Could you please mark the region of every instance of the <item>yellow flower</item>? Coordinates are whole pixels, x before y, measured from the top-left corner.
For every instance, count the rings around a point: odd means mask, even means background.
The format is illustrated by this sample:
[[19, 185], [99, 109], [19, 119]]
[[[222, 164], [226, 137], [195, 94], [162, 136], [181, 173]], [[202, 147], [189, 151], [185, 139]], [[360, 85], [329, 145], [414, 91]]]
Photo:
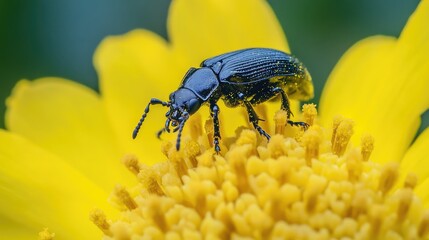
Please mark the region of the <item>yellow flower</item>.
[[[171, 5], [168, 22], [169, 42], [146, 30], [135, 30], [123, 36], [105, 38], [97, 50], [94, 60], [100, 79], [100, 95], [81, 85], [59, 78], [47, 78], [19, 82], [7, 102], [6, 124], [8, 131], [0, 130], [0, 235], [6, 239], [32, 239], [46, 226], [60, 239], [95, 239], [102, 235], [88, 219], [88, 213], [95, 207], [102, 208], [110, 219], [118, 215], [106, 201], [117, 182], [132, 187], [136, 182], [119, 160], [126, 153], [131, 153], [146, 164], [153, 164], [166, 159], [154, 134], [163, 123], [164, 109], [152, 108], [151, 115], [143, 125], [139, 139], [132, 142], [131, 132], [144, 107], [152, 96], [167, 99], [169, 93], [175, 89], [184, 72], [191, 66], [198, 66], [201, 60], [220, 53], [247, 47], [270, 47], [289, 52], [285, 36], [267, 3], [261, 0], [242, 0], [225, 3], [217, 0], [200, 1], [174, 0]], [[321, 123], [328, 124], [334, 114], [342, 114], [355, 120], [357, 136], [366, 131], [375, 135], [376, 145], [372, 159], [382, 162], [401, 161], [401, 172], [414, 171], [422, 182], [416, 188], [424, 203], [429, 204], [428, 186], [424, 147], [429, 140], [428, 130], [424, 132], [406, 153], [418, 124], [418, 115], [427, 108], [427, 101], [423, 101], [429, 72], [427, 59], [429, 32], [425, 25], [428, 21], [429, 3], [425, 0], [419, 6], [398, 40], [382, 37], [365, 40], [351, 49], [339, 63], [330, 79], [321, 103]], [[135, 192], [128, 193], [124, 188], [117, 187], [112, 201], [134, 209], [146, 201], [150, 206], [169, 207], [151, 197], [146, 200], [137, 197]], [[266, 214], [255, 206], [255, 200], [250, 197], [242, 202], [243, 214], [235, 221], [245, 221], [241, 218], [254, 218], [253, 226], [265, 224]], [[116, 229], [105, 228], [109, 223], [98, 210], [90, 216], [108, 235]], [[232, 130], [247, 123], [243, 120], [221, 122], [228, 136], [233, 136]], [[309, 202], [314, 196], [312, 189], [321, 190], [316, 174], [306, 198]], [[220, 223], [213, 217], [200, 225], [207, 231]], [[213, 182], [196, 182], [196, 188], [213, 190]], [[271, 180], [262, 174], [254, 184], [260, 187]], [[269, 107], [266, 116], [273, 116], [279, 104], [264, 104]], [[225, 186], [229, 198], [236, 196], [233, 186]], [[285, 139], [299, 151], [303, 150], [293, 138]], [[247, 206], [258, 215], [246, 217], [244, 211]], [[146, 211], [152, 218], [161, 219], [160, 212]], [[122, 218], [135, 219], [132, 212], [123, 211]], [[221, 106], [223, 114], [236, 113], [238, 109], [228, 109]], [[48, 239], [53, 237], [46, 229], [39, 237]], [[412, 198], [414, 208], [410, 212], [415, 213], [418, 208], [418, 199]], [[418, 234], [427, 231], [421, 223], [415, 230]], [[417, 214], [409, 218], [412, 224], [421, 220]], [[198, 221], [198, 217], [189, 212], [188, 221]], [[150, 167], [145, 174], [139, 178], [150, 179]], [[171, 182], [173, 191], [177, 178], [165, 179]], [[239, 156], [231, 157], [231, 164], [236, 160], [244, 160]], [[241, 174], [227, 176], [234, 181]], [[275, 125], [267, 120], [265, 129]], [[382, 207], [373, 214], [389, 210]], [[340, 191], [347, 191], [347, 187], [339, 186]], [[199, 194], [192, 197], [198, 203]], [[219, 200], [214, 195], [211, 204]], [[124, 228], [118, 223], [117, 232]], [[126, 163], [136, 162], [128, 157]], [[171, 218], [178, 219], [173, 211]], [[209, 116], [203, 110], [201, 116]], [[286, 188], [298, 188], [289, 184]], [[404, 193], [405, 198], [413, 195]], [[218, 164], [227, 164], [220, 160]], [[423, 218], [425, 224], [429, 219]]]
[[[106, 235], [105, 239], [266, 239], [330, 239], [334, 238], [365, 239], [423, 239], [429, 231], [429, 211], [423, 212], [422, 202], [412, 193], [417, 182], [415, 175], [409, 174], [397, 191], [391, 191], [398, 179], [398, 163], [382, 165], [367, 160], [372, 151], [373, 137], [367, 136], [363, 137], [361, 148], [346, 148], [353, 133], [353, 122], [347, 119], [337, 119], [333, 131], [332, 138], [328, 138], [330, 133], [316, 124], [312, 125], [304, 134], [298, 134], [296, 138], [284, 137], [287, 114], [280, 110], [276, 115], [276, 133], [268, 143], [253, 130], [241, 128], [235, 137], [224, 143], [228, 150], [225, 156], [214, 154], [211, 143], [212, 125], [206, 124], [206, 135], [202, 130], [201, 121], [195, 120], [188, 123], [196, 131], [195, 138], [188, 136], [181, 151], [175, 151], [174, 141], [165, 143], [163, 149], [169, 160], [149, 167], [130, 155], [124, 163], [141, 183], [129, 191], [121, 187], [116, 187], [113, 198], [118, 205], [124, 209], [119, 219], [110, 223], [101, 209], [91, 213], [91, 219]], [[309, 122], [315, 122], [315, 104], [304, 106], [304, 118]]]

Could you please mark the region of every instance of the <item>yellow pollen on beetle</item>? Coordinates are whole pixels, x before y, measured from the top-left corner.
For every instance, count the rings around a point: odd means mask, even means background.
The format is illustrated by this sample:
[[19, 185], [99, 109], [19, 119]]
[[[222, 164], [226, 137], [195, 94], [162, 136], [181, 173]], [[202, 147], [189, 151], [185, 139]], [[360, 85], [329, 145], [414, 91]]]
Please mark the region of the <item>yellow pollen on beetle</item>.
[[44, 228], [44, 230], [40, 232], [39, 233], [39, 240], [53, 240], [55, 236], [55, 233], [53, 233], [49, 232], [48, 228]]
[[[302, 117], [311, 126], [305, 131], [298, 127], [286, 127], [287, 113], [281, 110], [275, 116], [272, 136], [268, 142], [253, 129], [242, 127], [237, 129], [235, 137], [220, 140], [221, 152], [217, 155], [213, 149], [213, 123], [210, 119], [203, 125], [198, 117], [188, 123], [199, 135], [183, 133], [180, 152], [176, 150], [174, 141], [162, 143], [162, 151], [169, 160], [148, 167], [129, 155], [124, 165], [137, 177], [139, 183], [133, 190], [133, 196], [121, 186], [116, 189], [112, 198], [122, 212], [119, 219], [109, 222], [102, 213], [91, 213], [91, 220], [101, 229], [108, 239], [423, 239], [429, 237], [429, 211], [425, 211], [421, 202], [413, 191], [418, 181], [415, 174], [408, 174], [400, 184], [396, 184], [399, 180], [398, 164], [381, 165], [370, 160], [370, 156], [374, 146], [374, 139], [368, 135], [362, 137], [361, 146], [353, 146], [349, 141], [353, 133], [353, 121], [339, 117], [334, 120], [332, 132], [317, 124], [315, 105], [304, 105]], [[296, 137], [286, 137], [290, 128], [297, 131]]]

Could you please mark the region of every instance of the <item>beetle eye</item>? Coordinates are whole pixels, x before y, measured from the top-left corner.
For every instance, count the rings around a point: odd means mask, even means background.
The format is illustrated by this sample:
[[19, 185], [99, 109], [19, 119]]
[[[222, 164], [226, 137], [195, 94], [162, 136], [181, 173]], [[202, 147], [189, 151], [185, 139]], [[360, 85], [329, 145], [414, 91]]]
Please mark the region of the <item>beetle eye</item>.
[[198, 110], [200, 106], [200, 102], [196, 99], [192, 99], [186, 103], [186, 107], [188, 111], [189, 114], [193, 114], [194, 113]]

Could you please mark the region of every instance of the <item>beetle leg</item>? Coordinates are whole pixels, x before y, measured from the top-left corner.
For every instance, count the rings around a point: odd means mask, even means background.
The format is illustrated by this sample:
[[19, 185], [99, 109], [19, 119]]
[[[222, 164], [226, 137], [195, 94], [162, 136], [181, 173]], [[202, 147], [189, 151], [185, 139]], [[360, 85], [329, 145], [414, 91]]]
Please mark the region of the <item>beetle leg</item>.
[[[273, 89], [273, 92], [280, 92], [280, 93], [282, 97], [282, 104], [281, 109], [286, 111], [287, 113], [287, 118], [290, 119], [290, 116], [293, 116], [293, 114], [291, 110], [290, 111], [290, 106], [288, 98], [286, 94], [282, 88], [278, 87], [277, 87]], [[286, 122], [292, 126], [300, 126], [304, 128], [305, 131], [309, 126], [307, 123], [303, 122], [296, 122], [289, 120]]]
[[290, 120], [286, 120], [288, 121], [286, 122], [292, 126], [299, 126], [303, 128], [305, 130], [307, 130], [309, 126], [307, 123], [303, 122], [295, 122]]
[[184, 112], [181, 118], [181, 120], [178, 127], [178, 132], [179, 130], [176, 142], [176, 150], [178, 151], [180, 149], [181, 137], [183, 128], [185, 123], [188, 119], [189, 118], [189, 114], [186, 112]]
[[249, 120], [253, 125], [254, 127], [259, 133], [267, 138], [267, 140], [270, 140], [270, 135], [258, 125], [258, 123], [259, 119], [250, 102], [248, 101], [243, 101], [249, 115]]
[[167, 118], [165, 123], [164, 130], [169, 133], [170, 131], [170, 127], [169, 129], [171, 120], [170, 118]]
[[287, 117], [289, 120], [291, 116], [294, 116], [290, 108], [290, 103], [286, 93], [285, 93], [283, 89], [279, 87], [276, 87], [271, 90], [273, 94], [277, 94], [280, 93], [281, 95], [282, 100], [281, 105], [281, 109], [287, 112]]
[[220, 151], [219, 143], [219, 139], [221, 139], [219, 125], [219, 118], [218, 120], [219, 109], [218, 105], [214, 102], [213, 101], [210, 105], [210, 107], [211, 113], [210, 113], [213, 120], [214, 126], [214, 138], [213, 140], [214, 146], [216, 153], [219, 153]]

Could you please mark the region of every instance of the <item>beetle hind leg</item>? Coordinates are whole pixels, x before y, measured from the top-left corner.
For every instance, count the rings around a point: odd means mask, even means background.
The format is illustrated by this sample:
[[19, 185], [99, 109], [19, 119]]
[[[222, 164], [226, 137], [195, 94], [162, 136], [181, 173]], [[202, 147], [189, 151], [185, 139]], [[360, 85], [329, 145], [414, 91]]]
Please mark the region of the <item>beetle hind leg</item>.
[[[273, 92], [277, 92], [281, 94], [282, 100], [282, 102], [281, 109], [287, 112], [287, 118], [290, 119], [290, 116], [293, 116], [293, 114], [290, 108], [290, 104], [287, 95], [282, 88], [278, 87], [277, 87], [273, 89]], [[287, 120], [287, 123], [292, 126], [297, 126], [302, 127], [305, 131], [309, 126], [307, 123], [303, 122], [296, 122], [291, 120]]]
[[267, 138], [267, 140], [270, 140], [270, 135], [258, 125], [259, 118], [253, 108], [250, 102], [248, 101], [243, 101], [244, 104], [247, 110], [249, 116], [249, 120], [253, 125], [255, 129], [259, 132], [259, 134]]

